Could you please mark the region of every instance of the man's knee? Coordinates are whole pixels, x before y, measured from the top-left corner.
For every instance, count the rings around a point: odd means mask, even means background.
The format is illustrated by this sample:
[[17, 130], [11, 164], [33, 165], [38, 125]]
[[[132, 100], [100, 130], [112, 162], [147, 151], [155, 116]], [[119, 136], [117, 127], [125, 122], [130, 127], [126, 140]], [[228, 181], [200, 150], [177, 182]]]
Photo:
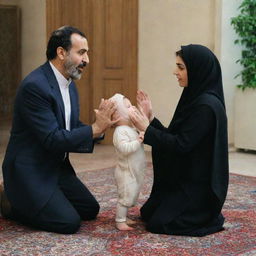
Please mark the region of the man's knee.
[[48, 230], [56, 233], [65, 234], [72, 234], [76, 233], [79, 229], [81, 225], [81, 219], [78, 215], [76, 216], [69, 217], [67, 220], [62, 220], [61, 222], [57, 223], [50, 228], [53, 230]]
[[92, 220], [96, 218], [99, 212], [100, 208], [100, 206], [98, 202], [96, 201], [90, 206], [89, 210], [87, 207], [87, 209], [83, 211], [82, 216], [81, 216], [83, 220]]
[[98, 202], [97, 201], [92, 205], [91, 210], [91, 211], [87, 213], [87, 220], [91, 220], [96, 218], [99, 212], [100, 208], [100, 206]]
[[81, 223], [81, 218], [77, 212], [75, 211], [68, 211], [68, 209], [67, 209], [63, 211], [62, 211], [47, 213], [43, 212], [39, 214], [39, 215], [31, 220], [30, 221], [31, 224], [37, 228], [50, 232], [58, 233], [63, 234], [73, 234], [77, 232], [80, 227]]
[[72, 234], [76, 233], [79, 229], [81, 225], [81, 220], [82, 219], [79, 218], [75, 219], [71, 222], [64, 224], [64, 225], [61, 229], [59, 233], [66, 234]]

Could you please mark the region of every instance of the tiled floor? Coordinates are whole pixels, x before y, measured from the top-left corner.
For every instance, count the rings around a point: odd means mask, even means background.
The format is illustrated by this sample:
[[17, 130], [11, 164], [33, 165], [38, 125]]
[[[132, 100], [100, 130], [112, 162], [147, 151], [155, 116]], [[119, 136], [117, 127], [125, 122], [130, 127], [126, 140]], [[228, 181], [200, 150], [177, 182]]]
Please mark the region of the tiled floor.
[[[103, 169], [109, 167], [114, 166], [116, 161], [116, 157], [115, 152], [113, 146], [109, 145], [96, 144], [93, 154], [70, 154], [70, 158], [76, 172], [81, 172], [87, 170]], [[230, 148], [229, 159], [230, 168], [230, 172], [245, 175], [252, 176], [256, 176], [256, 152], [248, 151], [238, 151], [234, 148]], [[2, 163], [9, 135], [9, 130], [8, 126], [2, 127], [0, 129], [0, 167]], [[151, 155], [150, 151], [146, 151], [148, 161], [151, 161]], [[2, 172], [0, 172], [0, 181], [2, 178]]]

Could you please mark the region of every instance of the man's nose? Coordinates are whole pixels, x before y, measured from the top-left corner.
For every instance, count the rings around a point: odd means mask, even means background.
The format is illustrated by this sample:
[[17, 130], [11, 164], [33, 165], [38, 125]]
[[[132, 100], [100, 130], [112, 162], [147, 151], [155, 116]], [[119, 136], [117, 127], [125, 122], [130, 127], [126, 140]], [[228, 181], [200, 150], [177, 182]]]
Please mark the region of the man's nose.
[[88, 54], [85, 54], [83, 57], [83, 61], [87, 63], [88, 65], [89, 61], [89, 57]]

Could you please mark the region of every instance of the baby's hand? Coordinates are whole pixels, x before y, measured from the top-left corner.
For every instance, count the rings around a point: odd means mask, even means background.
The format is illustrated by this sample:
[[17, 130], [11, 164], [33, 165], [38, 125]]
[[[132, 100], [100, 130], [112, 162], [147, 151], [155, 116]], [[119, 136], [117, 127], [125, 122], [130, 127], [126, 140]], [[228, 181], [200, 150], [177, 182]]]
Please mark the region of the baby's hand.
[[138, 140], [141, 144], [144, 140], [144, 136], [145, 132], [139, 132], [138, 139]]

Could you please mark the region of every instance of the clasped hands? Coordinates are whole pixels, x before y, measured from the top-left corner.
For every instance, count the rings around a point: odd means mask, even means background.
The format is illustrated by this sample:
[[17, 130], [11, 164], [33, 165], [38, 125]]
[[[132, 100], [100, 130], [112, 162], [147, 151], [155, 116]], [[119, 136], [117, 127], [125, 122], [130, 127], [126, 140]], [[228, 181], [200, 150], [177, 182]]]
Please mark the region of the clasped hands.
[[96, 120], [95, 121], [92, 125], [93, 134], [93, 138], [99, 137], [100, 136], [109, 128], [119, 121], [119, 118], [113, 119], [113, 114], [115, 113], [116, 109], [115, 103], [110, 100], [106, 99], [101, 99], [100, 105], [99, 105], [98, 109], [95, 109], [94, 111], [96, 116]]

